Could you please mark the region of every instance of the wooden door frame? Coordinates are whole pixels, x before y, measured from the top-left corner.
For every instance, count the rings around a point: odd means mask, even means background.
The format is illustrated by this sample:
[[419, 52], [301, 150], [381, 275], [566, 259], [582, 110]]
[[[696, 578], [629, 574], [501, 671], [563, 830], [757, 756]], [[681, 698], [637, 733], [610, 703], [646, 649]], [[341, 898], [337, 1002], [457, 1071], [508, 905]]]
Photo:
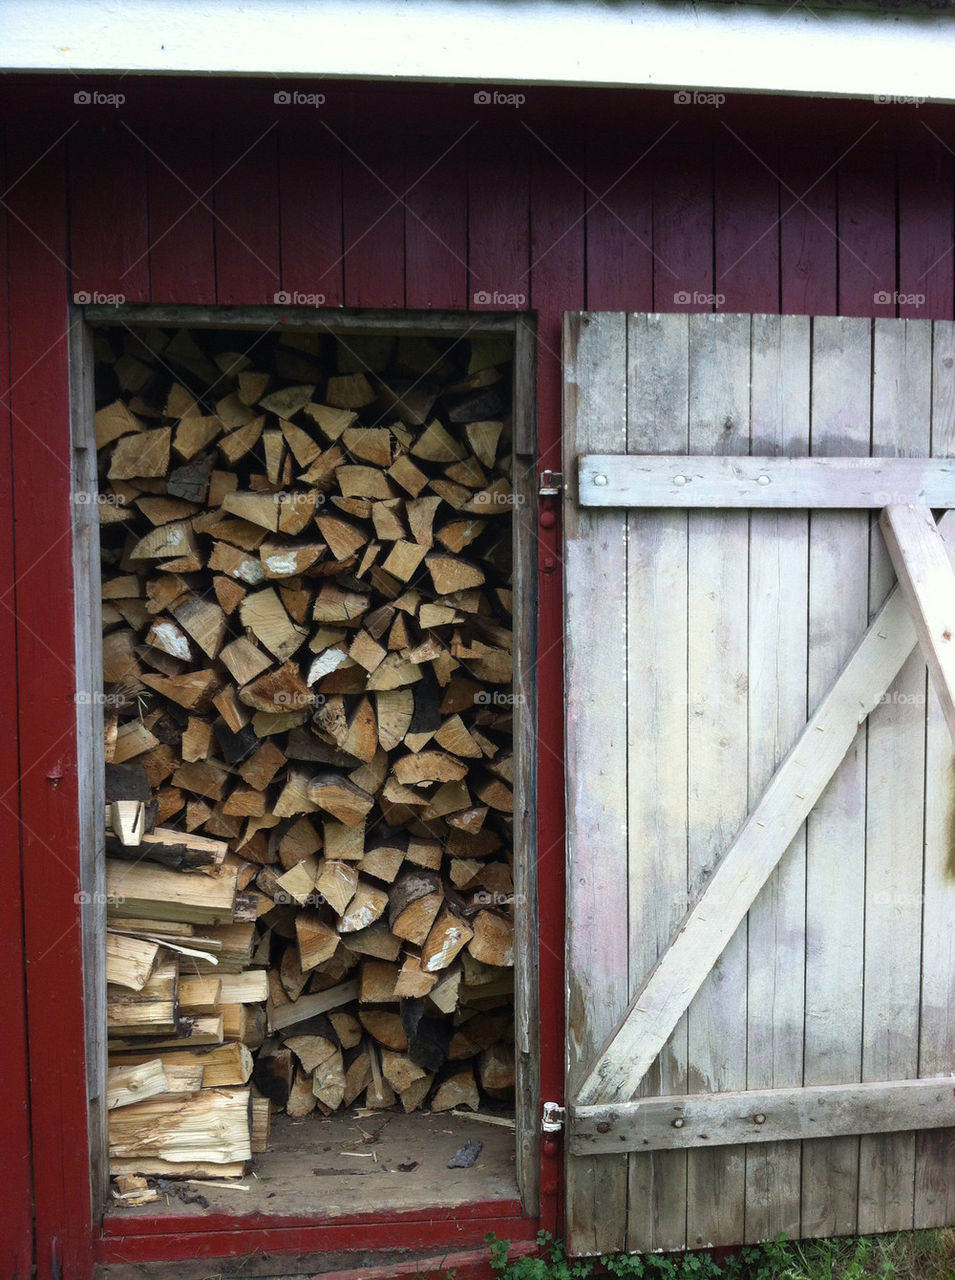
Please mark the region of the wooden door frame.
[[[254, 1250], [312, 1252], [346, 1249], [359, 1240], [363, 1248], [404, 1247], [418, 1249], [441, 1243], [480, 1244], [488, 1230], [516, 1241], [533, 1241], [540, 1224], [555, 1230], [555, 1196], [541, 1191], [539, 974], [551, 972], [562, 945], [562, 922], [558, 920], [559, 941], [542, 944], [537, 911], [537, 542], [536, 318], [531, 314], [324, 310], [288, 307], [225, 307], [144, 305], [71, 307], [70, 356], [74, 494], [96, 491], [96, 452], [92, 437], [92, 358], [94, 330], [114, 325], [259, 330], [276, 327], [350, 335], [390, 333], [427, 336], [511, 335], [514, 345], [514, 515], [513, 520], [515, 627], [520, 636], [514, 679], [525, 701], [514, 743], [519, 762], [515, 785], [515, 846], [524, 850], [515, 874], [515, 894], [526, 903], [515, 945], [516, 991], [515, 1030], [518, 1037], [519, 1109], [528, 1119], [522, 1127], [516, 1153], [524, 1200], [476, 1202], [465, 1211], [383, 1212], [320, 1220], [292, 1216], [249, 1219], [238, 1215], [171, 1215], [103, 1220], [109, 1181], [105, 1139], [105, 1039], [96, 1029], [105, 1026], [105, 924], [97, 912], [86, 912], [82, 934], [83, 996], [87, 1026], [87, 1120], [83, 1147], [90, 1152], [90, 1198], [76, 1197], [75, 1217], [89, 1236], [97, 1263], [244, 1255]], [[79, 788], [79, 835], [80, 891], [94, 904], [104, 892], [102, 707], [93, 696], [77, 703], [77, 777], [93, 780], [93, 792]], [[75, 656], [78, 687], [95, 691], [101, 682], [101, 641], [94, 611], [84, 606], [99, 584], [98, 540], [93, 501], [73, 502]]]

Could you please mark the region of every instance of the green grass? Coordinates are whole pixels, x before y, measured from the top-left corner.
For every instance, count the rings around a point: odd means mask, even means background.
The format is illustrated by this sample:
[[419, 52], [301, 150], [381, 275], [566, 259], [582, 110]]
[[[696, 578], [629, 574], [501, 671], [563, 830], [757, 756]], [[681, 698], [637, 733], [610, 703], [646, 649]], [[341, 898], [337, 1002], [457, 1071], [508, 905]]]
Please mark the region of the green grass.
[[881, 1236], [797, 1242], [780, 1239], [764, 1245], [744, 1248], [738, 1255], [718, 1262], [706, 1252], [671, 1255], [617, 1255], [601, 1257], [599, 1267], [591, 1260], [568, 1260], [562, 1245], [545, 1233], [540, 1234], [540, 1256], [509, 1260], [509, 1243], [488, 1235], [491, 1267], [498, 1280], [583, 1280], [603, 1273], [631, 1280], [835, 1280], [955, 1280], [955, 1231], [927, 1231]]

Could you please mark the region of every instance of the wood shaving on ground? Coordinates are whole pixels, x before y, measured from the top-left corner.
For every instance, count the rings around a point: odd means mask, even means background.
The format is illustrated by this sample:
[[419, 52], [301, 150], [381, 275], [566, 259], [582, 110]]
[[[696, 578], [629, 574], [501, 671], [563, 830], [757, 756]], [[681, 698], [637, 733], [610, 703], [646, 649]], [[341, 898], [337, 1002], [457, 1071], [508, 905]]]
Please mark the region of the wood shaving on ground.
[[474, 1112], [476, 1113], [454, 1109], [450, 1114], [455, 1117], [515, 1129], [516, 1125], [515, 1119], [503, 1116], [498, 1116]]

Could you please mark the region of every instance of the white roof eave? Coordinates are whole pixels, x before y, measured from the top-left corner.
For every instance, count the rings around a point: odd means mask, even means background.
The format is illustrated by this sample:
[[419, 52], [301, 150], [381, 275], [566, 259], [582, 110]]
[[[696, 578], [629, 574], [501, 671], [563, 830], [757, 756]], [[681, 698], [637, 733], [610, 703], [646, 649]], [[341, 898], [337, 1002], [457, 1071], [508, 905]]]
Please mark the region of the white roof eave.
[[955, 102], [955, 18], [946, 15], [814, 9], [810, 0], [795, 0], [791, 7], [706, 3], [676, 5], [668, 0], [348, 0], [4, 0], [0, 10], [0, 71], [93, 74], [239, 75], [316, 80], [333, 78], [466, 83], [477, 85], [551, 85], [774, 93], [931, 102]]

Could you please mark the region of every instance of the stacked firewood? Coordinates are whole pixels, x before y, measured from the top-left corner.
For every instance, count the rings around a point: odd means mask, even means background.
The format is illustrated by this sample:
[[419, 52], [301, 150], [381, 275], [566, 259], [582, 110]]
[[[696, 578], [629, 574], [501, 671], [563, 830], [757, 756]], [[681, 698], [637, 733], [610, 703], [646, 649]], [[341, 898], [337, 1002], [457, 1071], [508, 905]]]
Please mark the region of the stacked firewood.
[[[298, 1116], [352, 1105], [444, 1108], [510, 1098], [513, 1088], [512, 647], [509, 341], [399, 338], [116, 330], [98, 336], [96, 440], [99, 456], [107, 761], [110, 1060], [121, 1099], [111, 1112], [111, 1151], [121, 1173], [143, 1172], [149, 1135], [172, 1130], [198, 1166], [240, 1162], [265, 1134], [269, 1107]], [[234, 1111], [237, 1140], [212, 1156], [202, 1139], [205, 1108], [214, 1109], [217, 1133]]]

